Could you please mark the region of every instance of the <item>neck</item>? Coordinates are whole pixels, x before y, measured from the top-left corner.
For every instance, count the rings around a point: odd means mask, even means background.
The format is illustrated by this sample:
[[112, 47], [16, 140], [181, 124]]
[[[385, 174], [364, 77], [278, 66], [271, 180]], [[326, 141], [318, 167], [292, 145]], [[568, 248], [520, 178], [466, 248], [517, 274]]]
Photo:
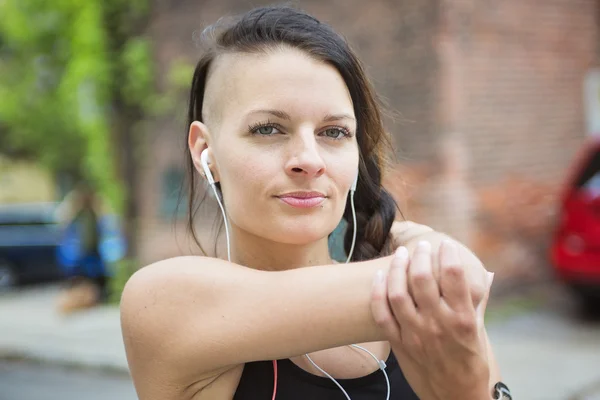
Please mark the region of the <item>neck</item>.
[[327, 237], [311, 243], [299, 245], [276, 242], [252, 234], [237, 227], [232, 227], [231, 236], [231, 253], [232, 261], [241, 265], [255, 269], [271, 271], [287, 270], [310, 266], [333, 264], [329, 251]]

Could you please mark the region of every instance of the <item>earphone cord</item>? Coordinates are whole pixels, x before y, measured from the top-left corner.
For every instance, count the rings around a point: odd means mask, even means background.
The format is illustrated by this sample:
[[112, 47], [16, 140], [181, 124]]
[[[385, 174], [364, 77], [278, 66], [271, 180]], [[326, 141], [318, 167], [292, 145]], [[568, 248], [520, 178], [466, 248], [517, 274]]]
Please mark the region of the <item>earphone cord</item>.
[[[378, 363], [379, 369], [383, 372], [386, 382], [386, 400], [389, 400], [390, 396], [391, 389], [390, 385], [389, 378], [385, 370], [386, 364], [383, 360], [379, 360], [372, 352], [367, 349], [363, 347], [358, 345], [353, 344], [349, 346], [362, 350], [367, 353]], [[347, 400], [352, 400], [348, 394], [342, 386], [329, 374], [321, 368], [312, 360], [308, 354], [306, 354], [307, 359], [311, 362], [312, 365], [325, 375], [338, 386], [338, 387], [344, 394]]]
[[351, 207], [353, 219], [353, 234], [352, 241], [349, 253], [347, 258], [346, 263], [349, 263], [353, 254], [354, 249], [356, 240], [357, 232], [357, 223], [356, 212], [354, 202], [354, 190], [351, 190], [350, 194], [351, 198]]
[[214, 193], [221, 211], [224, 221], [226, 233], [227, 253], [228, 261], [231, 262], [230, 238], [229, 233], [228, 224], [228, 220], [221, 200], [215, 183], [211, 183], [210, 185]]
[[386, 381], [386, 387], [387, 391], [386, 400], [390, 400], [391, 391], [391, 387], [390, 383], [389, 378], [385, 370], [387, 366], [385, 362], [386, 361], [380, 360], [371, 352], [367, 349], [361, 346], [354, 344], [350, 346], [357, 348], [366, 352], [376, 361], [379, 366], [380, 369], [383, 373], [384, 377]]

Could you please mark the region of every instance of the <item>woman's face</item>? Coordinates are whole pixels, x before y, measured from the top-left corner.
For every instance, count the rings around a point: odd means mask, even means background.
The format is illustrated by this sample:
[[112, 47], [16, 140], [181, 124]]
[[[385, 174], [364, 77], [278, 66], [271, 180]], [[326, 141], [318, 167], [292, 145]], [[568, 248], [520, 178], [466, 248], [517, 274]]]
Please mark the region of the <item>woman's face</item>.
[[236, 233], [243, 232], [277, 242], [291, 244], [307, 244], [324, 238], [333, 231], [341, 219], [349, 190], [357, 174], [359, 158], [356, 137], [356, 123], [351, 97], [343, 79], [334, 67], [311, 58], [298, 50], [280, 49], [266, 54], [229, 54], [219, 57], [211, 68], [205, 93], [203, 116], [204, 124], [194, 123], [190, 130], [190, 147], [194, 158], [199, 159], [200, 152], [208, 146], [213, 174], [220, 183], [224, 198], [224, 205], [231, 225]]

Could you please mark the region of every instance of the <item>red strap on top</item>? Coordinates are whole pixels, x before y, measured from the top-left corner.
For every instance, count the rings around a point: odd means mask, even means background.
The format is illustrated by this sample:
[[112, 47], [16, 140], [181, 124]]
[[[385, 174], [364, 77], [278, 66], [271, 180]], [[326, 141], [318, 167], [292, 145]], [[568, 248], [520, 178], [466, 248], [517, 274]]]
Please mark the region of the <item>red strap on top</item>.
[[277, 361], [275, 360], [273, 360], [274, 378], [274, 384], [273, 391], [272, 400], [275, 400], [276, 399], [277, 389], [278, 371], [277, 366]]

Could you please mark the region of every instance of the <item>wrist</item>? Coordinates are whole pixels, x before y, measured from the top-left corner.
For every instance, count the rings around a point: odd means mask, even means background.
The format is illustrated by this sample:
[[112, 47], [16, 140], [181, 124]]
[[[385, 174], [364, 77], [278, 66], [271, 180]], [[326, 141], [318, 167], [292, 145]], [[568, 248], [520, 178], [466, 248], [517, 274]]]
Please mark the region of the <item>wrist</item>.
[[487, 390], [485, 392], [481, 391], [475, 394], [468, 396], [463, 396], [462, 395], [461, 400], [494, 400], [492, 392], [493, 391]]
[[483, 376], [473, 377], [472, 383], [473, 382], [477, 383], [468, 387], [464, 388], [460, 397], [457, 397], [457, 399], [464, 400], [494, 400], [494, 383], [490, 380], [489, 376]]
[[474, 394], [473, 396], [465, 398], [465, 397], [461, 398], [464, 400], [468, 399], [469, 400], [478, 400], [482, 399], [489, 400], [513, 400], [509, 388], [502, 382], [498, 382], [489, 389], [486, 393], [481, 393], [478, 395]]

